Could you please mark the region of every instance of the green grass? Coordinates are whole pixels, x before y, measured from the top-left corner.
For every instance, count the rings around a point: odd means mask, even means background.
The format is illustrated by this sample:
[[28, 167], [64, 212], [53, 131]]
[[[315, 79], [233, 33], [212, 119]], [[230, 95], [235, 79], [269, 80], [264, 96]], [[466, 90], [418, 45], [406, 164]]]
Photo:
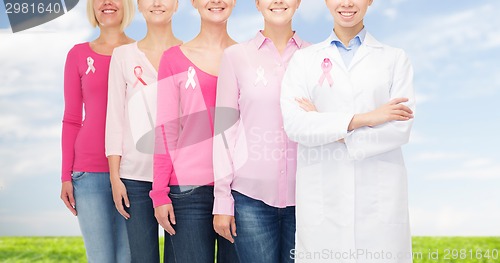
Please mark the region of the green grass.
[[[431, 263], [443, 262], [456, 263], [493, 263], [500, 262], [500, 237], [414, 237], [413, 242], [414, 262]], [[15, 262], [86, 262], [84, 247], [82, 237], [0, 237], [0, 262], [8, 263]], [[163, 239], [161, 239], [161, 248], [163, 245]]]
[[500, 262], [500, 237], [413, 237], [413, 246], [414, 262], [430, 263], [443, 262], [448, 262], [453, 263], [457, 262], [464, 263], [493, 263]]

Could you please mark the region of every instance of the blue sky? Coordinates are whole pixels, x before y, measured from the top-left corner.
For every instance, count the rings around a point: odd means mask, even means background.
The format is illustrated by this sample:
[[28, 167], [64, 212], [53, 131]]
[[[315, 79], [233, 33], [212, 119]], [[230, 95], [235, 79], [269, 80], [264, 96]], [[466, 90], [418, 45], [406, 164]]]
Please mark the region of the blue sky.
[[[404, 147], [409, 175], [409, 196], [412, 231], [414, 235], [500, 235], [500, 160], [499, 150], [500, 112], [497, 107], [500, 96], [500, 25], [500, 2], [495, 0], [461, 1], [445, 0], [439, 1], [375, 0], [365, 20], [366, 27], [380, 41], [406, 50], [415, 68], [415, 87], [417, 94], [417, 110], [415, 123], [410, 143]], [[78, 223], [59, 199], [60, 185], [60, 137], [63, 106], [63, 67], [67, 51], [76, 43], [88, 41], [97, 36], [97, 31], [90, 27], [85, 17], [85, 1], [81, 1], [76, 8], [60, 18], [32, 29], [15, 34], [11, 34], [3, 5], [0, 9], [0, 236], [23, 235], [79, 235]], [[323, 0], [303, 0], [295, 19], [294, 28], [306, 41], [319, 42], [330, 34], [332, 22]], [[238, 41], [248, 40], [264, 25], [251, 0], [239, 0], [229, 23], [229, 32]], [[195, 36], [199, 29], [197, 16], [187, 0], [180, 0], [180, 8], [174, 19], [174, 33], [185, 42]], [[127, 32], [132, 38], [139, 39], [145, 35], [145, 23], [139, 13]]]

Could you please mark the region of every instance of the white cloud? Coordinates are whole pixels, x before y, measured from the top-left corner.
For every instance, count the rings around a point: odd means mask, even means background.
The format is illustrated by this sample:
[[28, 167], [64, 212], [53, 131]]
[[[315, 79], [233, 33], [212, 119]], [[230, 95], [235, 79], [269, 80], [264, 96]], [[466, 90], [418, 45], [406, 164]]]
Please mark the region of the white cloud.
[[425, 177], [426, 178], [433, 181], [467, 179], [480, 179], [489, 180], [500, 179], [500, 162], [488, 157], [478, 156], [477, 154], [462, 152], [428, 151], [430, 152], [422, 152], [414, 154], [411, 159], [412, 162], [420, 163], [424, 163], [428, 165], [433, 165], [440, 164], [447, 167], [446, 168], [432, 172]]
[[500, 201], [482, 200], [485, 201], [472, 206], [466, 206], [458, 204], [450, 204], [439, 207], [424, 207], [416, 206], [410, 207], [410, 213], [411, 231], [414, 236], [496, 236], [500, 235], [500, 228], [498, 228], [498, 222], [500, 222], [500, 210], [496, 209], [500, 206]]
[[60, 176], [61, 158], [61, 152], [59, 139], [42, 139], [30, 140], [26, 139], [19, 142], [9, 143], [7, 146], [0, 149], [0, 165], [2, 168], [2, 179], [5, 186], [9, 185], [15, 181], [23, 181], [30, 180], [28, 178], [43, 175], [49, 175], [57, 183]]
[[410, 135], [409, 144], [414, 145], [426, 143], [432, 140], [432, 139], [425, 135], [421, 132], [413, 128]]
[[69, 49], [75, 44], [83, 41], [90, 36], [92, 29], [88, 23], [85, 14], [84, 4], [79, 3], [72, 11], [50, 22], [28, 30], [13, 34], [4, 34], [0, 43], [0, 55], [2, 62], [0, 65], [0, 69], [2, 80], [0, 84], [1, 95], [8, 95], [25, 91], [43, 91], [59, 89], [55, 83], [62, 83], [63, 67], [66, 55]]
[[461, 166], [454, 169], [449, 169], [432, 174], [428, 176], [434, 180], [455, 180], [459, 179], [490, 180], [500, 179], [500, 165], [488, 162], [488, 164], [479, 166], [475, 165], [471, 166], [466, 163]]
[[383, 14], [390, 19], [392, 19], [392, 20], [396, 18], [397, 18], [398, 14], [398, 10], [395, 8], [388, 8], [383, 11]]
[[302, 1], [296, 15], [303, 19], [304, 21], [309, 22], [313, 22], [318, 20], [319, 19], [323, 19], [326, 15], [330, 18], [330, 14], [327, 7], [326, 6], [324, 0], [306, 0]]
[[25, 213], [25, 212], [13, 215], [11, 214], [0, 213], [0, 235], [3, 236], [76, 236], [81, 235], [78, 225], [77, 218], [72, 215], [67, 209], [54, 211], [37, 212], [36, 215], [29, 213]]
[[232, 16], [229, 21], [228, 26], [228, 31], [231, 37], [238, 42], [246, 41], [254, 37], [257, 31], [263, 28], [264, 22], [261, 14], [257, 12], [252, 12], [251, 14], [239, 15]]
[[435, 60], [446, 58], [465, 52], [478, 52], [497, 47], [500, 42], [500, 27], [496, 26], [500, 23], [500, 18], [496, 11], [500, 6], [500, 2], [490, 3], [481, 5], [473, 9], [469, 9], [455, 13], [440, 13], [434, 17], [427, 18], [414, 24], [414, 27], [408, 29], [406, 34], [400, 34], [393, 36], [390, 40], [391, 43], [397, 43], [397, 46], [405, 47], [413, 56], [415, 67], [423, 69], [436, 70], [436, 66], [442, 65]]
[[433, 161], [452, 160], [460, 160], [464, 159], [469, 155], [465, 153], [447, 152], [434, 151], [432, 152], [425, 152], [417, 154], [413, 159], [413, 160], [418, 161]]

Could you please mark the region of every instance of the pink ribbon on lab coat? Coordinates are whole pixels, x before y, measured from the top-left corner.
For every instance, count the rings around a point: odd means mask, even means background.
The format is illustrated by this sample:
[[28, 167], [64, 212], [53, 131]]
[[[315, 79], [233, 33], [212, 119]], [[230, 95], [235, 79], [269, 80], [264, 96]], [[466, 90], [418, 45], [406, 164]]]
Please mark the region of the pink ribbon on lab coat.
[[330, 73], [332, 69], [332, 63], [329, 58], [325, 58], [321, 64], [321, 67], [323, 71], [323, 73], [319, 80], [319, 85], [322, 86], [326, 78], [327, 82], [328, 81], [330, 88], [333, 84], [333, 80], [330, 74]]

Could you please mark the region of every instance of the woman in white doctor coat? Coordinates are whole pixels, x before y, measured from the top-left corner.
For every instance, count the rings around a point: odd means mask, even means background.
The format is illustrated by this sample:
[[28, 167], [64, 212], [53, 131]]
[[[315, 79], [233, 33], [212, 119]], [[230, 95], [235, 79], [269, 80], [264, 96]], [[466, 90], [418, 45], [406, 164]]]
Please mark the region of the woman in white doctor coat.
[[[364, 15], [373, 0], [325, 0], [334, 20], [334, 32], [326, 41], [296, 52], [290, 63], [282, 83], [281, 105], [285, 129], [290, 139], [299, 143], [298, 149], [296, 206], [297, 220], [296, 249], [290, 252], [296, 262], [411, 262], [411, 239], [409, 226], [407, 198], [407, 178], [401, 148], [408, 141], [413, 121], [413, 112], [415, 105], [412, 68], [404, 51], [382, 44], [367, 32], [363, 24]], [[308, 112], [301, 108], [308, 103], [306, 99], [312, 101], [318, 112]]]

